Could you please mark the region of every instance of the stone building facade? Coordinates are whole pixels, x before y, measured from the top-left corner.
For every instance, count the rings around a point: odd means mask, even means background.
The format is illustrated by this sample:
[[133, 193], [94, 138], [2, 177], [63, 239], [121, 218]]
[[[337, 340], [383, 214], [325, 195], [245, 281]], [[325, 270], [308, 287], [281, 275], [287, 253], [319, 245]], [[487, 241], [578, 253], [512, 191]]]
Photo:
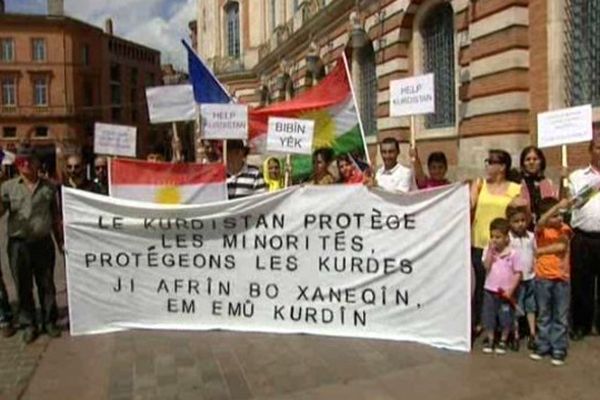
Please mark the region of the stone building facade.
[[[536, 142], [536, 116], [538, 112], [591, 102], [594, 106], [594, 121], [600, 120], [600, 0], [239, 0], [199, 0], [197, 21], [198, 51], [235, 96], [253, 105], [265, 104], [291, 97], [313, 85], [344, 50], [351, 60], [354, 85], [371, 152], [375, 155], [377, 141], [386, 136], [395, 136], [407, 144], [411, 119], [389, 117], [389, 84], [391, 80], [431, 72], [435, 74], [436, 114], [416, 118], [417, 143], [423, 159], [433, 150], [444, 150], [457, 176], [469, 176], [482, 169], [486, 151], [490, 148], [505, 148], [516, 157], [523, 146]], [[569, 147], [570, 165], [580, 165], [588, 160], [585, 145]], [[547, 153], [553, 166], [559, 165], [560, 151], [551, 148]]]
[[160, 52], [113, 35], [112, 21], [107, 20], [104, 30], [64, 15], [61, 1], [49, 1], [49, 15], [33, 15], [0, 13], [0, 145], [6, 149], [12, 149], [21, 141], [26, 140], [39, 149], [50, 167], [62, 159], [61, 155], [78, 152], [91, 159], [93, 151], [94, 122], [103, 122], [136, 126], [138, 130], [138, 154], [145, 154], [145, 144], [152, 141], [153, 134], [148, 119], [144, 87], [161, 85]]

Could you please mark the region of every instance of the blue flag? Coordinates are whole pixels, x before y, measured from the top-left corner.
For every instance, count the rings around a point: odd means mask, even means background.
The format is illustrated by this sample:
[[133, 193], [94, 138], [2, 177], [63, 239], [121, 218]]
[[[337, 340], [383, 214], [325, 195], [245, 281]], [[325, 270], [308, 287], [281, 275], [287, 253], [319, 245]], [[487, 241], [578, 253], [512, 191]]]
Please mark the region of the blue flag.
[[188, 68], [190, 79], [192, 84], [196, 103], [231, 103], [231, 98], [217, 79], [208, 68], [196, 54], [192, 48], [182, 39], [182, 44], [186, 47], [188, 55]]

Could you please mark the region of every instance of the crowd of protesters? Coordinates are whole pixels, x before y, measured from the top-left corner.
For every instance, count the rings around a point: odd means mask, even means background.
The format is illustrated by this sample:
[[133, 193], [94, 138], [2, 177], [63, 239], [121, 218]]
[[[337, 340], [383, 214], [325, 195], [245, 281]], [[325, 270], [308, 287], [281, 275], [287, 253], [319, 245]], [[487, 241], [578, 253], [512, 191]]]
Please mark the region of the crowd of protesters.
[[[572, 340], [580, 340], [591, 333], [593, 324], [600, 333], [600, 318], [593, 319], [600, 310], [600, 301], [595, 293], [600, 275], [600, 138], [589, 144], [590, 165], [567, 175], [565, 170], [559, 186], [545, 176], [546, 161], [542, 151], [532, 145], [521, 152], [519, 170], [512, 168], [511, 154], [499, 149], [490, 150], [485, 161], [485, 176], [471, 181], [472, 321], [474, 338], [484, 333], [483, 352], [504, 354], [508, 348], [518, 350], [521, 337], [526, 336], [532, 359], [539, 360], [548, 355], [554, 365], [562, 365], [566, 359], [569, 333]], [[23, 328], [23, 341], [30, 344], [41, 331], [52, 337], [59, 337], [54, 281], [55, 247], [51, 238], [53, 234], [58, 248], [62, 252], [62, 237], [58, 185], [47, 178], [34, 151], [24, 146], [18, 151], [15, 163], [19, 174], [15, 178], [5, 181], [0, 188], [2, 214], [7, 213], [9, 264], [16, 288], [19, 308], [18, 319], [13, 317], [4, 281], [0, 274], [0, 333], [6, 337], [14, 335], [17, 327]], [[385, 138], [379, 148], [383, 165], [373, 172], [359, 155], [349, 154], [335, 155], [331, 148], [316, 149], [312, 157], [312, 175], [305, 183], [317, 185], [344, 184], [363, 184], [400, 194], [447, 185], [448, 160], [443, 152], [433, 152], [428, 156], [426, 174], [416, 149], [410, 149], [411, 166], [399, 163], [400, 147], [396, 138]], [[201, 162], [218, 162], [225, 158], [227, 169], [227, 186], [229, 198], [236, 199], [259, 193], [283, 190], [288, 184], [289, 164], [275, 157], [266, 158], [261, 168], [249, 164], [247, 160], [249, 150], [243, 141], [230, 140], [224, 149], [209, 141], [203, 142]], [[81, 156], [68, 156], [61, 185], [108, 195], [107, 158], [99, 156], [94, 161], [94, 180], [87, 179]], [[33, 292], [34, 281], [41, 309], [41, 322], [37, 325]], [[149, 152], [146, 159], [150, 162], [165, 161], [159, 150]]]

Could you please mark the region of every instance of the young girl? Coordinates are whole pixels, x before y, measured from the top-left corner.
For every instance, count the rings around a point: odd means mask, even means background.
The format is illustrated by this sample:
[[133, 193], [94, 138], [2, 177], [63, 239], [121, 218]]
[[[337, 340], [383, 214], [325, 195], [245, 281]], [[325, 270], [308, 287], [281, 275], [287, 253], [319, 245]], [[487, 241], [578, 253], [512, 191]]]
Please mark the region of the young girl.
[[[514, 324], [514, 304], [513, 295], [521, 280], [522, 268], [517, 252], [510, 248], [509, 223], [505, 218], [495, 218], [490, 225], [490, 242], [484, 251], [483, 262], [486, 272], [486, 277], [484, 287], [484, 293], [482, 319], [486, 335], [483, 346], [483, 353], [491, 353], [495, 350], [496, 354], [506, 354], [506, 342]], [[494, 347], [494, 340], [497, 319], [501, 329], [500, 341]]]
[[[519, 207], [515, 206], [509, 206], [506, 211], [506, 215], [510, 225], [510, 247], [514, 249], [517, 253], [522, 267], [522, 279], [518, 288], [517, 294], [519, 310], [523, 314], [516, 317], [526, 316], [529, 330], [528, 348], [532, 350], [534, 349], [536, 331], [535, 317], [536, 311], [535, 287], [534, 283], [535, 273], [534, 269], [535, 257], [535, 237], [533, 233], [527, 230], [529, 222], [529, 213], [526, 206]], [[519, 330], [519, 317], [515, 322], [514, 341], [512, 342], [514, 350], [518, 350]]]

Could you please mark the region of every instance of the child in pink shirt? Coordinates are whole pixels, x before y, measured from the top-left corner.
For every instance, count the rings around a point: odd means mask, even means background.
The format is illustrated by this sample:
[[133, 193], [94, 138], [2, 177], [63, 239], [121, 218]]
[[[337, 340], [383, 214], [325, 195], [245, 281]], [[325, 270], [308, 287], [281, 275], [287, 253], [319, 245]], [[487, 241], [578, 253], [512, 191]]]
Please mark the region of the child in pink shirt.
[[[490, 242], [483, 254], [483, 261], [486, 272], [486, 278], [484, 288], [484, 297], [482, 315], [482, 319], [486, 335], [483, 346], [483, 353], [491, 353], [495, 350], [496, 354], [506, 354], [506, 341], [514, 325], [514, 309], [515, 303], [513, 296], [521, 280], [522, 272], [522, 266], [517, 252], [509, 246], [510, 242], [509, 234], [510, 224], [505, 218], [497, 218], [490, 223]], [[494, 339], [497, 319], [501, 329], [500, 341], [494, 347]]]

